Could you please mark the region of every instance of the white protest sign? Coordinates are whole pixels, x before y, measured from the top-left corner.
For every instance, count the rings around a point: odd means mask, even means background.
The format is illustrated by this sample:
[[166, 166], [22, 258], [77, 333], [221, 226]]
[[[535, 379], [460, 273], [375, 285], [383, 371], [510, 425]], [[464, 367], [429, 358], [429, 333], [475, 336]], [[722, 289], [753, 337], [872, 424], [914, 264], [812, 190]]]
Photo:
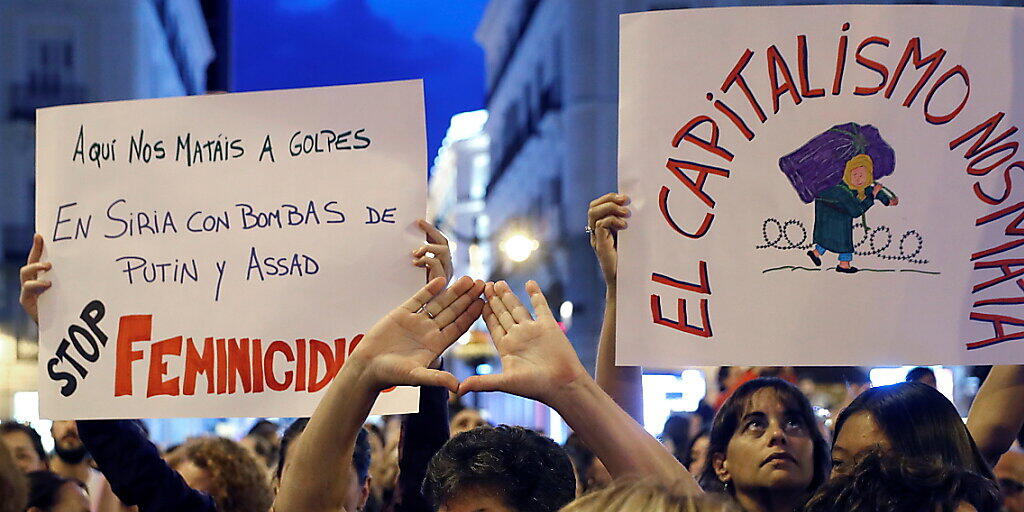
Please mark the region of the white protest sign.
[[[410, 254], [424, 239], [414, 222], [425, 212], [425, 146], [423, 94], [421, 81], [91, 104], [44, 109], [37, 112], [37, 230], [45, 238], [44, 260], [54, 264], [45, 277], [54, 284], [40, 299], [40, 414], [53, 419], [164, 417], [309, 416], [347, 355], [377, 320], [424, 284], [423, 271], [410, 265]], [[419, 389], [399, 388], [380, 395], [374, 414], [416, 411]]]
[[688, 365], [835, 365], [1024, 363], [1024, 155], [1018, 152], [1024, 118], [1024, 60], [1024, 9], [914, 6], [821, 6], [701, 9], [623, 15], [621, 19], [619, 189], [633, 198], [633, 217], [619, 239], [618, 363], [666, 367]]

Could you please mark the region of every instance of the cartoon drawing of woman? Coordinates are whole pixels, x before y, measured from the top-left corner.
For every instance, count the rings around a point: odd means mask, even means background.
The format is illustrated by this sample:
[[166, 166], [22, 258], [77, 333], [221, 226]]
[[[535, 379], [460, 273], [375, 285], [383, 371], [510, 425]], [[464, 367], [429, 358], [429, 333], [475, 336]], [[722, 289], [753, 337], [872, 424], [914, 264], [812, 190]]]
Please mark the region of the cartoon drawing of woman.
[[851, 158], [846, 162], [842, 180], [836, 185], [822, 191], [814, 198], [815, 206], [815, 220], [813, 234], [814, 248], [806, 253], [817, 267], [822, 263], [821, 258], [826, 252], [830, 251], [838, 254], [839, 263], [836, 271], [843, 273], [854, 273], [859, 270], [851, 265], [854, 250], [853, 239], [853, 219], [862, 216], [874, 203], [876, 199], [887, 206], [896, 206], [899, 200], [893, 193], [874, 180], [872, 159], [869, 155], [861, 153]]

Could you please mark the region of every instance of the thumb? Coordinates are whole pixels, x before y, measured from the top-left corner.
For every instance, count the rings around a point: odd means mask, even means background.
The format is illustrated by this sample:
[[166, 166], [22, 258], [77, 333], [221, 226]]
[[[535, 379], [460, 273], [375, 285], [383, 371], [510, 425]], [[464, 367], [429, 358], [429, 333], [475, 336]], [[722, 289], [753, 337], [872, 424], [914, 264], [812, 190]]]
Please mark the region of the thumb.
[[504, 380], [503, 375], [499, 374], [492, 374], [490, 375], [480, 375], [472, 376], [461, 382], [458, 387], [457, 395], [460, 397], [469, 392], [501, 391], [503, 386]]
[[449, 372], [439, 370], [420, 367], [410, 371], [410, 385], [443, 387], [453, 392], [458, 392], [460, 389], [460, 384], [457, 378]]

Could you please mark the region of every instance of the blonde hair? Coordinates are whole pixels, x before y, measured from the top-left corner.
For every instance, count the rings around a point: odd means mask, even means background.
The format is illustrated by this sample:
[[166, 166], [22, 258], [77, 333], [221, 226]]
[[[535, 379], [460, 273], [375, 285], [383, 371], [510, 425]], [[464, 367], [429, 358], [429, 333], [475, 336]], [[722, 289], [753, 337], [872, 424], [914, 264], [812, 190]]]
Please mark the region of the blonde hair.
[[737, 512], [738, 510], [729, 502], [712, 495], [698, 496], [686, 496], [663, 485], [651, 482], [638, 481], [636, 482], [617, 482], [606, 488], [584, 495], [562, 508], [560, 512], [630, 512], [635, 511], [672, 512]]
[[[850, 159], [846, 164], [843, 176], [843, 180], [850, 189], [856, 191], [858, 199], [864, 200], [866, 196], [865, 190], [874, 184], [873, 169], [873, 162], [870, 156], [866, 154], [858, 154]], [[852, 185], [852, 171], [859, 167], [863, 167], [867, 169], [868, 173], [868, 181], [863, 187], [857, 188]]]

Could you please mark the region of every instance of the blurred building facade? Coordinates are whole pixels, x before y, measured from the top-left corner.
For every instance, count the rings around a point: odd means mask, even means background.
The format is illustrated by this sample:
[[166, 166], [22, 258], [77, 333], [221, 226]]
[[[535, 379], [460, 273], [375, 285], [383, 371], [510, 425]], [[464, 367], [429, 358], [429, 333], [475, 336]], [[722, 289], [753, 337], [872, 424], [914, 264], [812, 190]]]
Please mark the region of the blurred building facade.
[[215, 52], [205, 19], [225, 20], [227, 1], [202, 3], [198, 0], [5, 0], [0, 3], [0, 117], [0, 221], [0, 405], [0, 418], [13, 417], [15, 393], [23, 392], [18, 401], [27, 409], [33, 401], [27, 396], [36, 390], [36, 330], [18, 304], [20, 284], [17, 270], [24, 262], [34, 230], [35, 199], [35, 109], [49, 106], [90, 102], [201, 94], [207, 91], [207, 72]]

